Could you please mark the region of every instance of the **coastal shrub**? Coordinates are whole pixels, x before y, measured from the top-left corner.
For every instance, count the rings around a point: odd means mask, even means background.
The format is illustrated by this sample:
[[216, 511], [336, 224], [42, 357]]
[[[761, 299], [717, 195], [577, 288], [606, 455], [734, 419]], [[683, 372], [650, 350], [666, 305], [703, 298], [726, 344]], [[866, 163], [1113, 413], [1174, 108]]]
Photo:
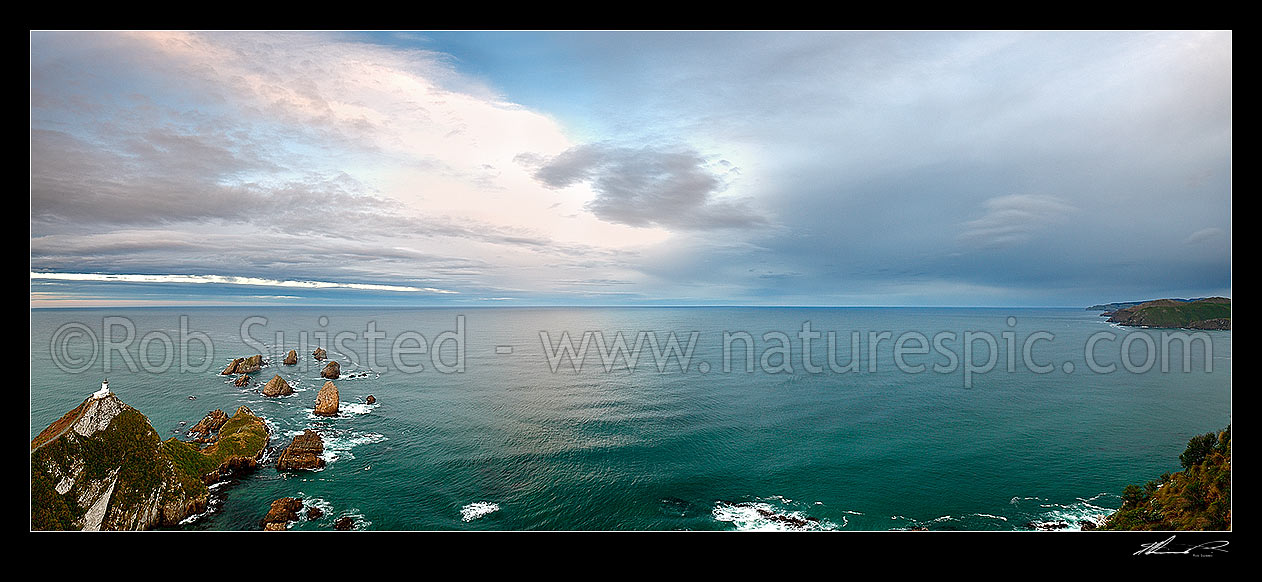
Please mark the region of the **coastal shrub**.
[[1180, 462], [1185, 469], [1203, 463], [1205, 459], [1217, 446], [1219, 442], [1218, 436], [1214, 433], [1208, 433], [1191, 437], [1185, 450], [1180, 456]]
[[1231, 530], [1230, 463], [1230, 426], [1222, 431], [1193, 437], [1179, 460], [1186, 469], [1179, 472], [1165, 474], [1143, 486], [1127, 485], [1122, 492], [1122, 507], [1108, 517], [1098, 529], [1109, 530]]

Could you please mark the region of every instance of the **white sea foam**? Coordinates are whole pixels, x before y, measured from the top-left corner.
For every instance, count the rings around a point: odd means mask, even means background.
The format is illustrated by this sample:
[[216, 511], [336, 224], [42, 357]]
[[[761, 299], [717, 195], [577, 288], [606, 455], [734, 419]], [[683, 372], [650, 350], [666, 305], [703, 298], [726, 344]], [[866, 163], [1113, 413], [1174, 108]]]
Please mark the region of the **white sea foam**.
[[323, 514], [321, 519], [331, 517], [333, 508], [332, 504], [323, 498], [315, 497], [307, 497], [303, 492], [299, 491], [297, 495], [302, 498], [303, 509], [299, 514], [300, 520], [307, 521], [307, 512], [309, 508], [314, 507], [318, 508]]
[[308, 410], [306, 415], [308, 420], [325, 420], [341, 418], [346, 418], [363, 415], [370, 412], [378, 406], [377, 404], [368, 404], [360, 402], [351, 402], [341, 401], [339, 404], [338, 413], [334, 416], [324, 416], [315, 414], [314, 409]]
[[[733, 503], [716, 502], [712, 515], [715, 520], [732, 524], [738, 531], [812, 531], [833, 530], [839, 527], [831, 522], [810, 517], [799, 511], [786, 510], [764, 501]], [[849, 523], [844, 516], [841, 528]], [[771, 499], [782, 500], [782, 497], [776, 496]]]
[[1079, 498], [1073, 503], [1066, 504], [1052, 503], [1040, 504], [1039, 507], [1046, 510], [1030, 521], [1027, 526], [1042, 530], [1076, 531], [1081, 529], [1083, 522], [1088, 522], [1098, 525], [1114, 510], [1098, 504], [1102, 499], [1114, 498], [1118, 496], [1106, 492], [1087, 498]]
[[367, 414], [377, 407], [377, 404], [368, 404], [360, 402], [346, 402], [344, 401], [339, 403], [339, 412], [355, 415]]
[[208, 510], [203, 512], [191, 515], [184, 519], [178, 522], [179, 525], [185, 525], [189, 524], [194, 523], [211, 512]]
[[357, 530], [367, 529], [373, 523], [362, 514], [356, 509], [352, 508], [337, 518], [348, 517], [352, 518], [353, 524], [352, 529]]
[[461, 509], [462, 521], [469, 522], [489, 514], [500, 510], [500, 507], [497, 503], [481, 501], [466, 505]]
[[380, 433], [346, 432], [335, 432], [331, 431], [327, 434], [321, 433], [324, 440], [324, 450], [321, 456], [328, 464], [342, 459], [349, 460], [355, 458], [351, 450], [359, 445], [380, 443], [389, 439]]

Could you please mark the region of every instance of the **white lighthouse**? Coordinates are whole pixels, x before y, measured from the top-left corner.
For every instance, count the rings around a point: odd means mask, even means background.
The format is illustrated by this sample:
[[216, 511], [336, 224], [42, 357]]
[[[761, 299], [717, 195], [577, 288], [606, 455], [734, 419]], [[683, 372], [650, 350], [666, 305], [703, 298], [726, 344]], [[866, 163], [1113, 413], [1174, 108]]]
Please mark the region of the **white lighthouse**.
[[112, 393], [109, 387], [107, 378], [102, 383], [101, 388], [97, 392], [93, 393], [92, 398], [97, 399], [101, 399], [111, 395]]

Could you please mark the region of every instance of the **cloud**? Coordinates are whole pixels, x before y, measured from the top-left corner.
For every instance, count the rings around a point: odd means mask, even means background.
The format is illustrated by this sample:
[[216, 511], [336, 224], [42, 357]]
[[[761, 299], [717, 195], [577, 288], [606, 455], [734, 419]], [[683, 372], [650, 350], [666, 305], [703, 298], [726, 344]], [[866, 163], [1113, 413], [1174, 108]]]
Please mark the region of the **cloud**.
[[321, 281], [302, 281], [267, 279], [263, 278], [207, 275], [151, 274], [56, 273], [39, 272], [32, 271], [30, 275], [31, 279], [42, 279], [46, 280], [136, 283], [217, 284], [291, 288], [324, 289], [347, 289], [371, 291], [453, 294], [458, 292], [449, 290], [424, 287], [360, 283], [344, 283]]
[[1225, 231], [1220, 228], [1212, 227], [1196, 231], [1190, 235], [1184, 240], [1185, 244], [1193, 245], [1207, 242], [1225, 236]]
[[206, 33], [188, 32], [34, 33], [32, 37], [31, 92], [31, 269], [35, 271], [120, 274], [163, 273], [276, 280], [357, 281], [503, 295], [545, 288], [554, 277], [625, 277], [626, 247], [663, 235], [603, 222], [588, 214], [572, 220], [558, 215], [556, 195], [512, 159], [527, 148], [550, 157], [572, 146], [553, 119], [510, 102], [482, 82], [455, 71], [452, 57], [431, 51], [375, 44], [340, 34]]
[[1044, 195], [1019, 194], [990, 198], [983, 204], [987, 213], [976, 220], [966, 222], [964, 231], [959, 236], [960, 240], [985, 246], [1007, 246], [1027, 241], [1061, 221], [1078, 209], [1061, 198]]
[[[34, 32], [31, 37], [31, 271], [66, 273], [163, 273], [292, 281], [343, 281], [460, 291], [434, 300], [511, 296], [523, 302], [616, 290], [610, 301], [963, 304], [978, 301], [1052, 305], [1134, 296], [1218, 294], [1230, 285], [1232, 32], [979, 32], [552, 33], [396, 35], [373, 33]], [[157, 293], [163, 285], [84, 282], [84, 288]], [[203, 292], [220, 293], [226, 288], [189, 283]]]
[[[639, 227], [660, 226], [670, 229], [703, 230], [767, 225], [768, 220], [751, 209], [747, 200], [717, 198], [727, 187], [724, 174], [719, 174], [706, 159], [694, 151], [684, 148], [672, 149], [619, 147], [602, 144], [586, 144], [569, 149], [547, 160], [529, 155], [518, 156], [519, 163], [538, 166], [533, 176], [550, 188], [564, 188], [588, 181], [597, 195], [584, 207], [603, 221]], [[725, 173], [737, 173], [730, 163], [723, 160], [716, 164]]]

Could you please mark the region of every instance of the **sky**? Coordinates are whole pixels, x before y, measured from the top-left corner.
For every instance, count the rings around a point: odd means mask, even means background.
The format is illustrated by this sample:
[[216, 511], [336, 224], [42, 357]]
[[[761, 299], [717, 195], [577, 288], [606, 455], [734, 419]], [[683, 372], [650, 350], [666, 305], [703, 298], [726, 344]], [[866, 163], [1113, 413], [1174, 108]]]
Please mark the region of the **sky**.
[[360, 32], [34, 31], [30, 33], [31, 307], [183, 305], [745, 305], [1084, 306], [1102, 302], [1231, 295], [1231, 31], [611, 32]]

